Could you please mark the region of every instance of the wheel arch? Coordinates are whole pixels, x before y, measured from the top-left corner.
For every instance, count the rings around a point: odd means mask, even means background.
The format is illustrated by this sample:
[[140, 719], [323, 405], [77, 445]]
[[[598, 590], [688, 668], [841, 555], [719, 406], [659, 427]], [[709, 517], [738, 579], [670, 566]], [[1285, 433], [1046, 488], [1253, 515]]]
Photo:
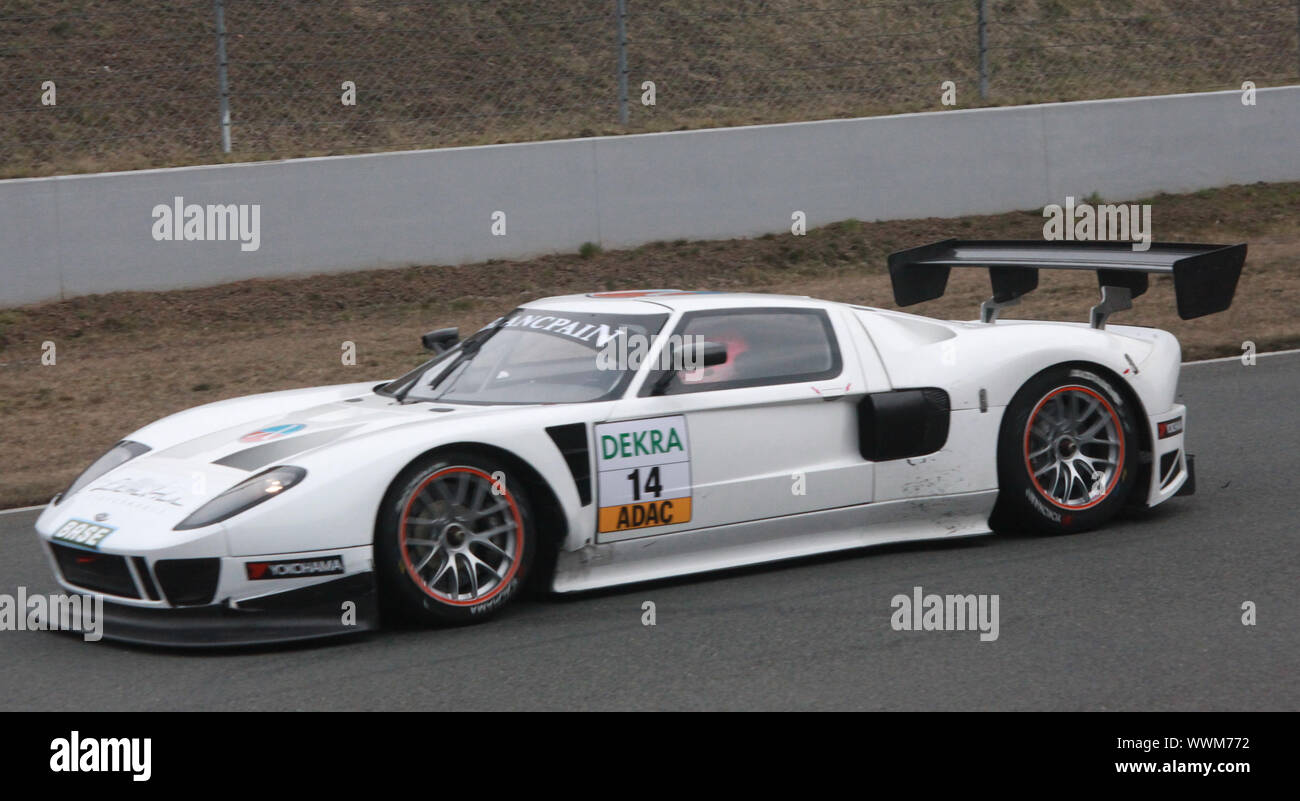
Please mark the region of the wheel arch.
[[411, 458], [394, 476], [389, 484], [377, 509], [372, 534], [372, 542], [380, 527], [385, 508], [390, 501], [392, 494], [416, 465], [441, 453], [449, 451], [479, 453], [501, 462], [512, 472], [521, 478], [534, 516], [540, 547], [530, 576], [526, 582], [534, 588], [543, 588], [549, 585], [560, 549], [568, 530], [567, 520], [562, 506], [554, 490], [541, 474], [524, 459], [508, 449], [479, 441], [459, 441], [439, 445], [428, 449]]
[[[1136, 424], [1139, 442], [1136, 481], [1135, 486], [1145, 488], [1150, 484], [1151, 457], [1153, 446], [1147, 412], [1138, 393], [1130, 383], [1112, 369], [1098, 363], [1084, 360], [1069, 360], [1049, 365], [1026, 378], [1017, 389], [1013, 396], [1018, 395], [1023, 388], [1043, 374], [1052, 370], [1078, 368], [1094, 372], [1107, 381], [1135, 411], [1137, 419]], [[999, 441], [1009, 422], [1009, 417], [1005, 414], [999, 428]], [[1130, 500], [1137, 499], [1145, 502], [1145, 492], [1135, 493]]]

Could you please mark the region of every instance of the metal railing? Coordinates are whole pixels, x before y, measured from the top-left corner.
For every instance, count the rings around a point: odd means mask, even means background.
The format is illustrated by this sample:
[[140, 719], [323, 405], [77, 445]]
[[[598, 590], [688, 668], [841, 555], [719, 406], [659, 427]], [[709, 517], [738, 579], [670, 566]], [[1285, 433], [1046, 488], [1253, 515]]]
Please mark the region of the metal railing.
[[65, 2], [10, 0], [0, 11], [0, 177], [512, 141], [1218, 89], [1295, 83], [1300, 77], [1300, 0], [864, 0], [658, 0], [572, 0], [558, 5], [519, 0], [81, 0]]

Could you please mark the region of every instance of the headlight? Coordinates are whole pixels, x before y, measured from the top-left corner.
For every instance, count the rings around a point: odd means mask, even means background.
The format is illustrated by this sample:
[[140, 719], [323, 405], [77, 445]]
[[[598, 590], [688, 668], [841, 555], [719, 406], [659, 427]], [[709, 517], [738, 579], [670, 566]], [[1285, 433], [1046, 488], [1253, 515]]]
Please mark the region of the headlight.
[[54, 501], [56, 504], [76, 493], [90, 483], [119, 466], [151, 450], [148, 446], [135, 442], [125, 440], [120, 442], [93, 463]]
[[176, 526], [173, 530], [185, 530], [198, 528], [218, 523], [245, 511], [284, 492], [301, 481], [306, 475], [306, 470], [299, 467], [279, 466], [270, 469], [248, 479], [227, 490], [195, 511]]

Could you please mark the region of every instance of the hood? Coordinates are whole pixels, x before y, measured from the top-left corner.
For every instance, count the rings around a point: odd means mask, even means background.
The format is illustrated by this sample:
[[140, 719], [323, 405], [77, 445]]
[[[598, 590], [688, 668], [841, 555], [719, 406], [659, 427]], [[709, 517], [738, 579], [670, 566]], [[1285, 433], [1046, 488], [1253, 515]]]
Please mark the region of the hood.
[[[96, 479], [57, 507], [60, 513], [92, 521], [96, 516], [131, 519], [169, 528], [213, 498], [243, 480], [272, 466], [294, 464], [305, 456], [360, 437], [403, 426], [426, 426], [468, 418], [503, 414], [533, 407], [519, 405], [475, 406], [421, 402], [403, 403], [372, 393], [373, 383], [321, 390], [299, 390], [235, 399], [193, 409], [150, 425], [126, 437], [150, 446], [152, 450]], [[320, 401], [322, 393], [348, 396]]]

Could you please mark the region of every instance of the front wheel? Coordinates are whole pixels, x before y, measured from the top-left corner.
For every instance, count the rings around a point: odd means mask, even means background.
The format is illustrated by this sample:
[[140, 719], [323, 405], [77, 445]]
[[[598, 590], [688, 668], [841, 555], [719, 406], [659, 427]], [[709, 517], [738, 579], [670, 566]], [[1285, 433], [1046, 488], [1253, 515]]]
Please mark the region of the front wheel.
[[375, 539], [375, 554], [381, 594], [389, 610], [419, 622], [456, 625], [484, 620], [497, 612], [521, 590], [536, 549], [528, 500], [503, 465], [478, 454], [446, 453], [436, 455], [412, 466], [397, 480], [386, 498]]
[[995, 528], [1020, 528], [1050, 534], [1072, 533], [1094, 528], [1111, 519], [1125, 504], [1136, 480], [1138, 458], [1137, 411], [1105, 378], [1085, 368], [1061, 368], [1050, 369], [1027, 381], [1009, 405], [1000, 431], [998, 449], [999, 497], [993, 518]]

